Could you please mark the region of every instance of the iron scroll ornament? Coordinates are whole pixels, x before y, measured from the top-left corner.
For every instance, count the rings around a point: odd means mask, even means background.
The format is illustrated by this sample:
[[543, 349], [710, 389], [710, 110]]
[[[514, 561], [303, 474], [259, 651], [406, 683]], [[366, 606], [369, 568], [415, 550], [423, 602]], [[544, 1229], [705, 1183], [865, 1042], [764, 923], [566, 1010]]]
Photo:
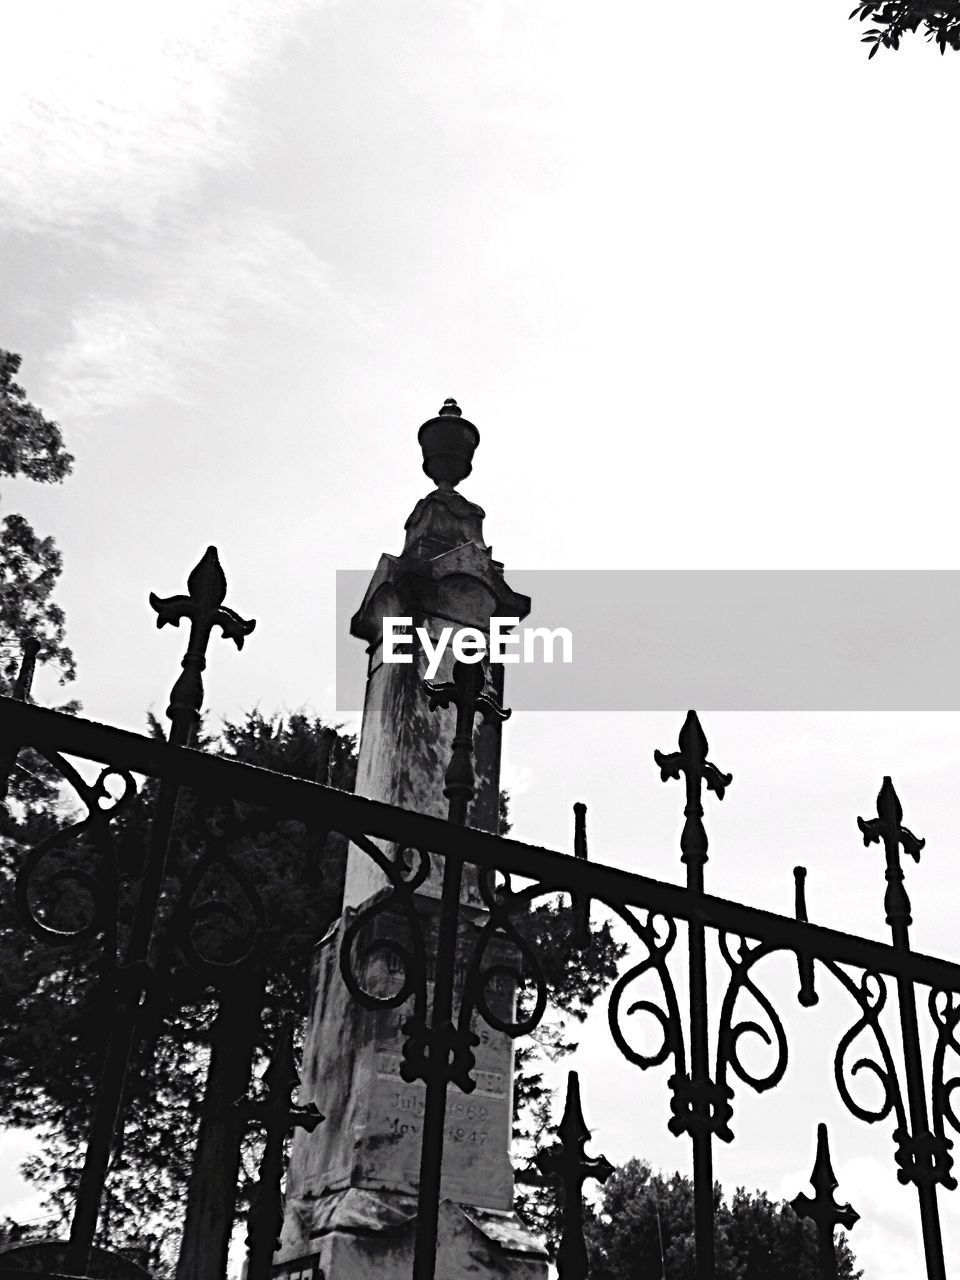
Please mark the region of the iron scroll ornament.
[[[262, 953], [267, 933], [267, 913], [258, 889], [249, 875], [230, 853], [231, 846], [269, 826], [269, 815], [257, 814], [241, 818], [234, 802], [225, 808], [198, 803], [193, 813], [193, 827], [203, 849], [188, 871], [172, 915], [169, 945], [175, 946], [189, 966], [215, 985], [230, 975], [234, 975]], [[222, 936], [217, 950], [204, 946], [203, 934], [211, 925], [222, 934], [226, 930], [226, 947]], [[219, 890], [201, 894], [204, 881], [215, 876], [220, 880]], [[223, 893], [224, 880], [243, 905], [242, 910]]]
[[[340, 944], [339, 961], [341, 975], [349, 993], [362, 1007], [375, 1012], [399, 1008], [412, 1000], [412, 1009], [401, 1025], [406, 1037], [402, 1051], [401, 1078], [408, 1083], [423, 1076], [426, 1070], [427, 954], [423, 920], [415, 905], [415, 894], [430, 875], [431, 861], [428, 851], [398, 846], [393, 857], [389, 857], [370, 838], [355, 832], [348, 838], [374, 861], [389, 882], [369, 904], [347, 921]], [[372, 990], [365, 982], [369, 960], [378, 955], [394, 957], [399, 965], [400, 981], [393, 991]], [[474, 1087], [469, 1074], [474, 1065], [471, 1044], [453, 1045], [452, 1076], [466, 1093]], [[409, 943], [394, 936], [375, 935], [364, 942], [364, 937], [379, 918], [395, 918], [398, 913], [406, 920]]]
[[[868, 1123], [882, 1122], [893, 1112], [896, 1116], [898, 1132], [907, 1129], [907, 1118], [903, 1098], [891, 1049], [880, 1020], [888, 996], [886, 983], [880, 975], [864, 970], [857, 981], [833, 961], [821, 959], [820, 964], [837, 979], [853, 998], [861, 1010], [861, 1015], [841, 1038], [834, 1059], [834, 1073], [838, 1091], [847, 1109], [857, 1118]], [[878, 1081], [883, 1092], [881, 1102], [873, 1107], [856, 1101], [847, 1080], [865, 1071]], [[862, 1034], [868, 1030], [872, 1033], [879, 1057], [861, 1056], [851, 1063], [850, 1059], [854, 1044]]]
[[[626, 1059], [642, 1069], [655, 1068], [673, 1057], [674, 1077], [679, 1079], [686, 1075], [685, 1045], [678, 999], [668, 965], [668, 960], [677, 939], [677, 926], [674, 919], [651, 910], [643, 921], [628, 908], [609, 904], [647, 948], [647, 956], [624, 972], [613, 986], [608, 1003], [608, 1021], [612, 1037], [621, 1053]], [[630, 987], [649, 972], [655, 973], [660, 982], [665, 1008], [648, 999], [635, 999], [625, 1009], [626, 1016], [643, 1014], [653, 1018], [662, 1034], [661, 1043], [655, 1051], [646, 1054], [629, 1041], [623, 1025], [623, 1005]]]
[[[117, 964], [119, 879], [120, 869], [111, 823], [137, 796], [137, 784], [129, 772], [111, 765], [103, 767], [94, 783], [88, 783], [64, 757], [55, 751], [39, 752], [74, 791], [86, 810], [84, 818], [44, 838], [28, 852], [15, 879], [14, 895], [18, 913], [28, 930], [40, 941], [56, 945], [84, 942], [102, 933], [104, 963], [109, 969]], [[90, 907], [73, 926], [52, 925], [43, 917], [50, 911], [49, 892], [52, 888], [58, 897], [69, 893], [71, 888], [85, 893]], [[93, 844], [94, 866], [69, 859], [44, 874], [44, 860], [74, 845], [87, 835]], [[121, 792], [114, 796], [108, 785], [111, 779], [119, 780]], [[37, 907], [37, 897], [46, 898], [48, 910], [41, 913]]]
[[[401, 1007], [413, 995], [418, 1012], [426, 1004], [426, 951], [422, 924], [414, 902], [414, 893], [429, 877], [431, 862], [429, 854], [422, 850], [413, 851], [400, 847], [391, 859], [370, 838], [354, 832], [348, 838], [372, 859], [387, 878], [388, 884], [361, 910], [348, 919], [340, 945], [339, 961], [342, 977], [351, 996], [362, 1006], [374, 1012]], [[400, 963], [401, 981], [393, 992], [374, 991], [364, 984], [365, 968], [359, 962], [379, 953], [393, 955]], [[362, 944], [363, 935], [378, 918], [394, 915], [399, 909], [410, 928], [411, 947], [394, 937], [377, 936]], [[409, 856], [413, 852], [417, 861], [411, 866]]]
[[[953, 1098], [954, 1091], [960, 1087], [960, 1076], [954, 1075], [945, 1079], [946, 1057], [948, 1050], [960, 1057], [960, 1043], [956, 1034], [960, 1019], [960, 998], [956, 993], [932, 989], [929, 996], [928, 1006], [931, 1017], [937, 1029], [937, 1037], [932, 1064], [932, 1080], [931, 1095], [933, 1132], [946, 1151], [954, 1144], [946, 1137], [945, 1124], [949, 1124], [955, 1132], [960, 1133], [960, 1120], [954, 1107]], [[951, 1179], [952, 1184], [945, 1182], [949, 1189], [955, 1189], [956, 1180]]]
[[[460, 1034], [470, 1035], [474, 1011], [492, 1028], [512, 1038], [531, 1034], [542, 1020], [548, 1004], [547, 982], [536, 952], [510, 918], [515, 914], [525, 913], [534, 901], [555, 891], [548, 886], [534, 885], [515, 891], [509, 873], [501, 873], [501, 884], [495, 884], [495, 873], [488, 873], [479, 877], [480, 894], [488, 910], [487, 918], [476, 941], [467, 971], [458, 1019]], [[518, 987], [532, 978], [534, 1000], [532, 1010], [521, 1016], [502, 1017], [491, 1005], [487, 992], [500, 977]], [[507, 942], [513, 953], [512, 958], [485, 963], [486, 956], [495, 938]]]
[[[758, 962], [782, 949], [772, 944], [756, 942], [752, 943], [741, 935], [736, 938], [736, 954], [731, 950], [730, 935], [722, 932], [719, 936], [720, 951], [732, 974], [722, 1003], [718, 1029], [716, 1078], [718, 1087], [723, 1091], [726, 1087], [728, 1065], [741, 1081], [760, 1094], [777, 1086], [784, 1077], [789, 1059], [787, 1039], [782, 1022], [770, 1000], [756, 984], [751, 976], [751, 971]], [[757, 1073], [746, 1066], [740, 1054], [741, 1043], [746, 1036], [754, 1037], [769, 1047], [775, 1046], [776, 1054], [772, 1065], [766, 1073]], [[734, 1022], [735, 1009], [743, 991], [751, 996], [769, 1024], [770, 1032], [753, 1018]], [[727, 1125], [717, 1131], [722, 1140], [730, 1141], [733, 1136]]]
[[[354, 834], [350, 840], [373, 860], [389, 881], [380, 893], [347, 923], [340, 944], [339, 961], [342, 976], [351, 996], [371, 1012], [399, 1008], [412, 1000], [412, 1008], [402, 1027], [406, 1035], [400, 1076], [406, 1081], [423, 1080], [429, 1071], [429, 1037], [426, 1032], [428, 961], [423, 918], [415, 906], [415, 894], [430, 875], [431, 859], [425, 850], [399, 849], [392, 859], [366, 837]], [[541, 1021], [547, 1006], [547, 985], [539, 960], [510, 917], [526, 910], [533, 899], [555, 891], [539, 884], [514, 892], [507, 876], [501, 886], [494, 887], [492, 874], [480, 877], [480, 891], [489, 912], [470, 952], [456, 1024], [448, 1029], [451, 1081], [467, 1094], [475, 1089], [473, 1051], [480, 1039], [473, 1029], [475, 1013], [492, 1028], [514, 1038], [531, 1033]], [[531, 980], [535, 993], [533, 1008], [522, 1016], [505, 1018], [492, 1005], [487, 991], [498, 978], [518, 983]], [[399, 980], [392, 991], [374, 990], [366, 981], [368, 962], [377, 955], [393, 957], [398, 962]], [[376, 919], [395, 917], [398, 911], [407, 921], [409, 942], [392, 935], [370, 934]], [[517, 961], [497, 959], [487, 964], [489, 950], [495, 939], [506, 940], [520, 953]]]

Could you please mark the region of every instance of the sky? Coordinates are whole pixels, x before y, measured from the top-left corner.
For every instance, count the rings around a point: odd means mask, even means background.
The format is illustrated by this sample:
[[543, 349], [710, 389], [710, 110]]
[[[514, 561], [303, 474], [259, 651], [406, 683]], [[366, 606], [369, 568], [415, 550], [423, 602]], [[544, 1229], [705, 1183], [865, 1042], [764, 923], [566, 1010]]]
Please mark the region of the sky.
[[[415, 431], [451, 395], [482, 431], [473, 474], [463, 490], [487, 510], [486, 537], [508, 569], [955, 568], [956, 296], [955, 128], [960, 92], [957, 61], [916, 40], [869, 62], [841, 1], [638, 6], [629, 0], [273, 0], [177, 0], [147, 9], [118, 0], [35, 0], [4, 15], [6, 57], [0, 88], [0, 345], [21, 353], [29, 396], [60, 422], [77, 466], [63, 487], [6, 484], [2, 510], [21, 510], [64, 551], [61, 592], [85, 716], [135, 729], [164, 708], [185, 637], [155, 628], [147, 593], [175, 594], [208, 544], [217, 544], [229, 581], [227, 603], [258, 624], [242, 654], [214, 640], [205, 685], [212, 715], [307, 708], [334, 719], [335, 570], [372, 568], [382, 551], [399, 551], [405, 517], [426, 489]], [[723, 713], [704, 718], [715, 760], [736, 779], [722, 806], [710, 805], [710, 889], [790, 912], [793, 865], [808, 864], [811, 918], [883, 938], [882, 865], [856, 834], [854, 816], [871, 814], [882, 775], [894, 774], [910, 826], [929, 840], [919, 867], [909, 867], [916, 948], [955, 956], [960, 718], [951, 714]], [[592, 857], [677, 881], [680, 796], [660, 784], [651, 750], [672, 747], [686, 707], [673, 714], [526, 713], [507, 725], [505, 769], [518, 838], [568, 849], [573, 800], [589, 801]], [[735, 1143], [717, 1154], [719, 1178], [793, 1195], [810, 1172], [816, 1120], [829, 1120], [840, 1190], [863, 1214], [853, 1238], [870, 1280], [910, 1280], [920, 1272], [914, 1199], [893, 1178], [890, 1136], [854, 1122], [836, 1103], [825, 1044], [843, 1008], [802, 1011], [789, 1010], [792, 1064], [782, 1089], [760, 1099], [738, 1089]], [[667, 1169], [687, 1167], [687, 1147], [667, 1135], [664, 1083], [618, 1062], [600, 1015], [588, 1025], [579, 1062], [596, 1148], [617, 1161], [641, 1153]], [[6, 1172], [0, 1212], [23, 1212], [30, 1194]], [[643, 651], [621, 627], [623, 680], [644, 663]], [[796, 977], [771, 965], [771, 984], [789, 1007]], [[956, 1197], [943, 1196], [944, 1228], [960, 1250]], [[38, 700], [53, 704], [65, 696], [48, 674], [37, 681]], [[23, 1147], [23, 1135], [5, 1135], [0, 1154]]]

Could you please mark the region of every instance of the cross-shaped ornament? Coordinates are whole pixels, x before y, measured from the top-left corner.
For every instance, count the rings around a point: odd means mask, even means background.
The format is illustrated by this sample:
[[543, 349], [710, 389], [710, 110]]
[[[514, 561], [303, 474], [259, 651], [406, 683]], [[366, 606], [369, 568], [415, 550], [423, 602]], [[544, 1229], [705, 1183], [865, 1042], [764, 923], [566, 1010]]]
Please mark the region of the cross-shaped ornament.
[[615, 1170], [605, 1156], [592, 1158], [585, 1155], [585, 1145], [591, 1136], [583, 1117], [577, 1072], [569, 1071], [564, 1113], [556, 1131], [561, 1141], [536, 1155], [536, 1164], [545, 1177], [556, 1179], [562, 1186], [562, 1235], [556, 1258], [559, 1280], [587, 1280], [589, 1263], [583, 1231], [583, 1183], [590, 1177], [603, 1184]]
[[732, 782], [732, 774], [724, 774], [713, 764], [707, 760], [708, 743], [696, 712], [690, 709], [677, 739], [680, 751], [668, 754], [656, 750], [653, 755], [661, 773], [661, 780], [677, 779], [684, 773], [686, 788], [685, 822], [681, 838], [682, 861], [692, 867], [702, 867], [707, 859], [707, 837], [702, 821], [701, 784], [705, 782], [708, 790], [714, 792], [721, 801], [727, 788]]
[[486, 692], [486, 664], [482, 661], [471, 663], [456, 661], [453, 666], [452, 680], [445, 682], [424, 682], [431, 710], [456, 706], [457, 716], [450, 760], [445, 775], [444, 794], [449, 803], [448, 819], [464, 826], [469, 805], [475, 794], [476, 783], [473, 759], [473, 737], [475, 716], [480, 713], [485, 723], [503, 722], [510, 717], [511, 711], [503, 708], [492, 693]]
[[183, 617], [190, 620], [190, 634], [186, 654], [181, 663], [183, 670], [172, 689], [167, 714], [172, 723], [170, 741], [180, 745], [189, 745], [199, 719], [203, 696], [202, 673], [206, 665], [206, 651], [213, 626], [220, 626], [224, 638], [233, 640], [239, 650], [255, 627], [255, 621], [244, 619], [232, 609], [223, 606], [227, 586], [216, 548], [211, 546], [188, 577], [188, 594], [162, 598], [151, 592], [148, 601], [157, 614], [157, 628], [170, 624], [177, 626]]
[[891, 926], [895, 946], [905, 948], [909, 945], [907, 931], [911, 923], [910, 904], [904, 885], [904, 875], [900, 858], [900, 848], [918, 863], [925, 842], [902, 825], [903, 810], [890, 776], [885, 776], [877, 800], [877, 819], [868, 820], [858, 817], [857, 822], [866, 847], [873, 843], [882, 843], [885, 849], [887, 888], [884, 901], [887, 923]]

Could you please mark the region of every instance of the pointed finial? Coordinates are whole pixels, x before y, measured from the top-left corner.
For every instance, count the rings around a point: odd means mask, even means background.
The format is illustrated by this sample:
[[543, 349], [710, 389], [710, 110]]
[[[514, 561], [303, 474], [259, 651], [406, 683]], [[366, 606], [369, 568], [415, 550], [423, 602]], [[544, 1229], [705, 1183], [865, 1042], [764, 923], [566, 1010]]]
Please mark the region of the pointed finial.
[[[687, 802], [684, 811], [685, 821], [680, 843], [683, 862], [690, 867], [701, 869], [707, 858], [708, 841], [702, 819], [701, 783], [706, 783], [707, 791], [713, 791], [721, 801], [726, 789], [732, 782], [732, 775], [723, 773], [706, 758], [709, 745], [696, 712], [690, 709], [677, 739], [680, 750], [670, 754], [654, 750], [654, 760], [659, 767], [662, 780], [677, 779], [683, 774], [686, 782]], [[687, 885], [702, 891], [702, 883]]]
[[861, 1216], [848, 1204], [838, 1204], [833, 1194], [838, 1185], [831, 1162], [826, 1124], [820, 1123], [818, 1127], [816, 1156], [810, 1182], [816, 1194], [812, 1197], [799, 1193], [790, 1203], [797, 1217], [814, 1221], [818, 1236], [818, 1261], [822, 1280], [837, 1280], [837, 1267], [834, 1231], [838, 1225], [850, 1231]]
[[904, 884], [904, 875], [900, 857], [901, 850], [918, 863], [920, 854], [925, 845], [924, 840], [902, 825], [903, 810], [890, 776], [885, 776], [877, 800], [877, 818], [869, 820], [858, 817], [857, 821], [865, 846], [875, 843], [882, 844], [885, 850], [887, 887], [884, 900], [887, 922], [894, 933], [894, 945], [902, 949], [908, 948], [908, 927], [912, 923], [910, 902]]
[[926, 842], [902, 826], [903, 810], [890, 776], [884, 776], [881, 788], [877, 798], [877, 819], [868, 820], [858, 817], [857, 822], [864, 839], [864, 846], [882, 842], [895, 848], [899, 845], [914, 861], [919, 862], [920, 854]]
[[535, 1163], [545, 1177], [559, 1183], [562, 1190], [562, 1233], [556, 1259], [560, 1280], [586, 1280], [588, 1273], [588, 1256], [583, 1229], [583, 1184], [589, 1178], [604, 1184], [614, 1171], [614, 1166], [603, 1156], [592, 1158], [585, 1155], [585, 1146], [591, 1135], [583, 1116], [577, 1071], [569, 1071], [568, 1076], [566, 1102], [562, 1118], [556, 1132], [561, 1141], [535, 1156]]
[[419, 430], [418, 437], [423, 455], [423, 470], [441, 490], [451, 490], [471, 473], [473, 455], [479, 443], [480, 435], [476, 427], [462, 416], [462, 411], [454, 398], [446, 398], [437, 416], [424, 423]]
[[453, 665], [452, 680], [445, 682], [423, 681], [423, 687], [428, 694], [430, 710], [455, 706], [457, 717], [450, 760], [445, 775], [444, 795], [449, 801], [448, 820], [465, 826], [468, 808], [475, 795], [476, 781], [473, 757], [475, 716], [480, 713], [485, 723], [503, 722], [510, 717], [511, 711], [502, 707], [495, 694], [486, 691], [486, 662], [468, 663], [457, 661]]
[[172, 689], [167, 714], [172, 723], [171, 741], [179, 745], [188, 745], [199, 719], [203, 696], [202, 674], [206, 665], [206, 652], [213, 626], [219, 626], [225, 639], [233, 640], [238, 650], [243, 648], [245, 638], [255, 629], [255, 620], [245, 620], [233, 610], [223, 605], [227, 584], [215, 547], [210, 546], [188, 577], [188, 594], [162, 598], [150, 592], [149, 603], [157, 615], [156, 625], [159, 629], [168, 624], [177, 626], [184, 617], [190, 621], [190, 633], [186, 654], [181, 663], [182, 672]]

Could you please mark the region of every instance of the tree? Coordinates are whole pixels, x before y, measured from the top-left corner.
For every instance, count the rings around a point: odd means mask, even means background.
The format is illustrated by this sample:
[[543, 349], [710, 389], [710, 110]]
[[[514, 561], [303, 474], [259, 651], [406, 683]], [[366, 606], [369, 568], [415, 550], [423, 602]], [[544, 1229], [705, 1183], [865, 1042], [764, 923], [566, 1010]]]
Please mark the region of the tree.
[[[75, 678], [73, 654], [65, 644], [64, 615], [52, 596], [62, 569], [62, 558], [52, 538], [39, 536], [21, 514], [9, 514], [0, 525], [0, 640], [0, 688], [9, 689], [17, 671], [24, 642], [33, 638], [41, 642], [41, 661], [51, 661], [59, 667], [61, 684]], [[59, 483], [72, 471], [73, 458], [65, 449], [59, 426], [28, 401], [24, 390], [14, 380], [20, 366], [21, 357], [0, 348], [0, 476], [21, 477], [41, 483]]]
[[[648, 1162], [634, 1158], [615, 1172], [604, 1185], [599, 1209], [588, 1211], [585, 1232], [591, 1259], [591, 1280], [695, 1280], [693, 1183], [676, 1172], [669, 1178], [653, 1172]], [[775, 1204], [762, 1192], [750, 1193], [739, 1187], [728, 1204], [722, 1197], [721, 1188], [715, 1185], [717, 1280], [818, 1280], [817, 1239], [813, 1223], [800, 1220], [786, 1202]], [[862, 1276], [844, 1235], [837, 1242], [838, 1275], [841, 1280], [858, 1280]]]
[[869, 59], [873, 57], [881, 47], [897, 50], [904, 35], [923, 30], [928, 40], [935, 41], [942, 55], [948, 46], [954, 50], [960, 50], [960, 0], [859, 0], [850, 17], [862, 22], [869, 19], [877, 25], [868, 29], [861, 40], [870, 47]]

